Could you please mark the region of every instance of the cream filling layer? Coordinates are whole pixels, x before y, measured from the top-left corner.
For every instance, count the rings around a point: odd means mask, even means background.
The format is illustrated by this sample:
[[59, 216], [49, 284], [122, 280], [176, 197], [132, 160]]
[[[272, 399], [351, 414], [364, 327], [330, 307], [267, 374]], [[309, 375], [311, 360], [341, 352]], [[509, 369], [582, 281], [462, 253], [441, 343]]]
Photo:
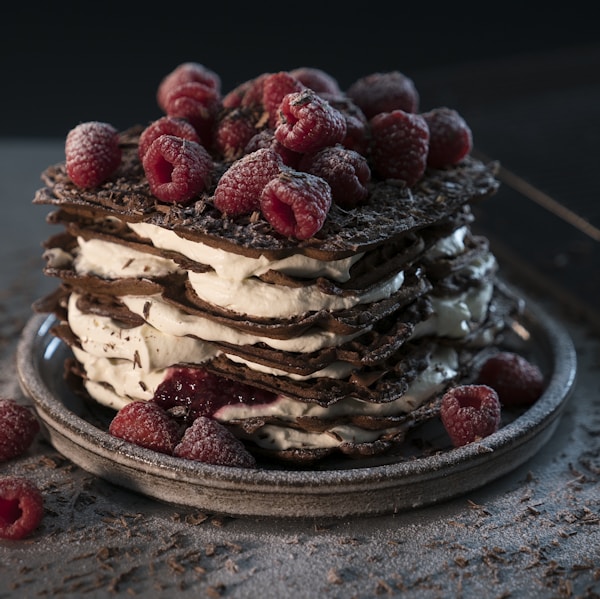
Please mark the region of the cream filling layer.
[[[275, 417], [291, 424], [297, 417], [337, 418], [361, 414], [382, 417], [406, 414], [423, 404], [432, 395], [441, 391], [457, 373], [458, 363], [456, 353], [451, 348], [441, 347], [434, 352], [429, 367], [416, 377], [405, 394], [396, 401], [385, 403], [371, 403], [350, 397], [346, 398], [327, 408], [303, 402], [281, 395], [272, 403], [249, 406], [227, 405], [213, 415], [218, 420], [225, 423], [238, 419], [254, 417]], [[84, 364], [88, 377], [85, 384], [88, 391], [99, 403], [117, 410], [134, 400], [148, 400], [152, 398], [153, 390], [164, 378], [166, 370], [149, 373], [141, 384], [129, 362], [106, 358], [94, 358], [85, 352], [74, 347], [75, 357]], [[268, 424], [260, 428], [256, 435], [249, 437], [259, 446], [269, 449], [283, 450], [296, 447], [317, 448], [335, 447], [347, 442], [361, 443], [374, 441], [385, 433], [393, 432], [395, 429], [377, 430], [367, 430], [352, 424], [339, 424], [325, 432], [319, 433], [302, 431], [283, 425]], [[102, 384], [106, 380], [111, 381], [109, 386]]]
[[[338, 345], [351, 338], [314, 331], [298, 339], [276, 340], [245, 334], [212, 322], [208, 319], [183, 313], [157, 296], [149, 297], [126, 296], [121, 298], [127, 307], [147, 321], [143, 326], [125, 329], [109, 318], [80, 313], [75, 304], [77, 296], [72, 294], [69, 307], [69, 325], [81, 341], [82, 349], [74, 348], [75, 356], [85, 367], [88, 378], [86, 388], [99, 403], [118, 409], [133, 399], [150, 399], [170, 366], [180, 363], [201, 364], [218, 354], [212, 342], [221, 341], [241, 345], [262, 342], [282, 351], [307, 352], [330, 345]], [[349, 397], [326, 409], [280, 396], [273, 404], [248, 408], [229, 406], [221, 409], [216, 417], [225, 421], [259, 415], [270, 415], [289, 421], [299, 416], [333, 417], [357, 414], [392, 415], [413, 410], [456, 375], [456, 355], [444, 354], [440, 348], [427, 370], [413, 382], [405, 396], [389, 404], [371, 404]], [[468, 334], [486, 315], [494, 285], [487, 283], [451, 298], [433, 298], [434, 315], [416, 328], [415, 336], [435, 335], [459, 338]], [[77, 268], [111, 278], [130, 276], [158, 276], [179, 271], [175, 262], [112, 244], [118, 250], [109, 262], [104, 246], [84, 241], [75, 257]], [[243, 279], [273, 268], [274, 264], [221, 252], [237, 264], [230, 267], [218, 262], [224, 259], [219, 250], [187, 241], [173, 233], [151, 225], [133, 226], [141, 236], [150, 237], [156, 246], [174, 250], [202, 263], [210, 263], [219, 275], [232, 277], [240, 282], [237, 295], [253, 296]], [[333, 447], [345, 442], [370, 442], [380, 437], [384, 431], [367, 431], [351, 425], [338, 426], [325, 433], [309, 433], [268, 424], [253, 441], [270, 448], [284, 449], [292, 447]], [[458, 255], [464, 248], [465, 228], [436, 244], [429, 252], [430, 257]], [[473, 277], [483, 279], [496, 265], [491, 253], [468, 266]], [[319, 262], [302, 258], [300, 267], [293, 259], [278, 261], [282, 271], [299, 276], [306, 276], [306, 262]], [[310, 376], [347, 376], [349, 365], [334, 364], [331, 369]], [[244, 361], [248, 367], [279, 376], [291, 376], [283, 370], [270, 369]], [[319, 263], [309, 275], [334, 277], [325, 263]], [[335, 267], [341, 281], [353, 262], [349, 259], [343, 268]], [[393, 286], [402, 284], [403, 277], [401, 272], [386, 283]], [[198, 286], [204, 287], [210, 279], [199, 277]], [[195, 247], [203, 256], [194, 254]], [[240, 360], [229, 354], [228, 359]], [[62, 254], [56, 258], [65, 261]]]
[[304, 286], [296, 288], [264, 283], [258, 279], [253, 277], [241, 281], [224, 279], [214, 272], [201, 273], [189, 272], [188, 279], [197, 295], [204, 301], [241, 314], [260, 317], [286, 318], [307, 312], [323, 310], [334, 311], [351, 308], [359, 304], [370, 303], [387, 298], [400, 289], [404, 281], [404, 273], [400, 272], [369, 292], [340, 296], [323, 293], [313, 285]]
[[[312, 311], [325, 310], [337, 311], [351, 308], [359, 304], [369, 303], [385, 299], [400, 289], [404, 281], [404, 273], [401, 271], [367, 292], [344, 295], [325, 294], [315, 285], [291, 287], [265, 283], [253, 276], [242, 279], [227, 279], [217, 272], [200, 273], [189, 271], [187, 277], [194, 291], [202, 300], [240, 314], [258, 317], [287, 318]], [[120, 244], [97, 239], [86, 240], [79, 238], [73, 262], [76, 272], [80, 275], [92, 274], [106, 279], [160, 277], [173, 273], [186, 273], [173, 260], [139, 251]], [[46, 254], [54, 263], [65, 262], [64, 253]]]
[[141, 237], [149, 239], [156, 248], [175, 251], [198, 263], [210, 265], [220, 277], [232, 280], [242, 280], [251, 276], [258, 276], [270, 270], [276, 270], [292, 276], [307, 278], [313, 278], [321, 276], [337, 281], [342, 282], [349, 280], [350, 276], [349, 272], [352, 265], [363, 257], [363, 252], [345, 259], [330, 261], [323, 261], [300, 255], [293, 255], [283, 259], [271, 261], [264, 256], [257, 258], [252, 258], [215, 248], [197, 241], [192, 241], [181, 237], [174, 232], [148, 223], [128, 223], [129, 228]]

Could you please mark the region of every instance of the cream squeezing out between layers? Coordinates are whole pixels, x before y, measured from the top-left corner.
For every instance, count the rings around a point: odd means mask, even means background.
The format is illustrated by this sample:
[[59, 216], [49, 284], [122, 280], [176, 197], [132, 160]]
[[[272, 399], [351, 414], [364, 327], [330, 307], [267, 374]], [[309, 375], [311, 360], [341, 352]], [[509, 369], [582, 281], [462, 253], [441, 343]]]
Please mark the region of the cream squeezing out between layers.
[[[181, 238], [173, 232], [145, 223], [128, 223], [136, 234], [151, 240], [153, 247], [179, 254], [213, 268], [207, 272], [185, 270], [170, 258], [138, 251], [122, 244], [98, 239], [78, 239], [78, 246], [70, 253], [58, 248], [47, 250], [48, 265], [61, 266], [71, 262], [78, 276], [95, 275], [106, 279], [137, 278], [183, 273], [197, 295], [210, 304], [252, 316], [261, 316], [276, 307], [276, 316], [283, 318], [322, 308], [337, 310], [386, 298], [402, 287], [405, 275], [401, 270], [364, 292], [341, 296], [329, 295], [315, 286], [287, 287], [261, 281], [257, 276], [269, 270], [278, 270], [292, 276], [325, 276], [338, 281], [348, 281], [351, 266], [362, 258], [362, 254], [330, 263], [300, 256], [274, 262], [241, 256]], [[314, 328], [292, 338], [276, 339], [243, 332], [201, 316], [186, 313], [157, 296], [126, 295], [118, 298], [131, 312], [144, 320], [144, 324], [125, 328], [111, 317], [82, 312], [77, 306], [78, 294], [72, 293], [69, 299], [68, 323], [81, 345], [73, 348], [76, 359], [86, 368], [85, 388], [98, 403], [117, 409], [134, 400], [148, 400], [172, 367], [178, 364], [199, 365], [223, 353], [213, 342], [224, 342], [237, 345], [261, 343], [280, 351], [306, 353], [347, 342], [353, 337]], [[443, 389], [456, 377], [459, 367], [457, 351], [440, 343], [432, 353], [428, 367], [417, 375], [401, 398], [380, 404], [349, 396], [327, 407], [278, 394], [275, 401], [265, 404], [223, 406], [213, 416], [225, 422], [268, 416], [276, 422], [260, 427], [260, 435], [248, 435], [254, 443], [267, 449], [284, 450], [297, 447], [331, 448], [346, 442], [368, 443], [394, 430], [371, 430], [346, 422], [315, 432], [278, 425], [303, 417], [334, 419], [358, 414], [385, 417], [406, 414]], [[427, 336], [460, 339], [472, 333], [485, 319], [493, 293], [494, 256], [488, 251], [476, 256], [461, 268], [471, 281], [480, 281], [467, 289], [441, 296], [429, 295], [434, 313], [415, 326], [411, 339]], [[228, 359], [254, 370], [295, 380], [309, 380], [320, 377], [345, 378], [352, 372], [353, 364], [337, 361], [308, 375], [298, 375], [225, 353]], [[464, 252], [469, 229], [465, 225], [437, 242], [425, 254], [429, 260], [452, 258]]]

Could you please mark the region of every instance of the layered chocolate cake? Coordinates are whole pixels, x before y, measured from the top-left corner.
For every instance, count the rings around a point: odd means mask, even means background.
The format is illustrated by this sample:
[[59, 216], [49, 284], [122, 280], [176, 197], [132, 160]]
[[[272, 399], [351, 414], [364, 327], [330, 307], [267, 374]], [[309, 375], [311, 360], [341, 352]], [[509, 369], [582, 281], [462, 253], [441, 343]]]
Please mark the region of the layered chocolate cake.
[[36, 310], [57, 315], [54, 331], [73, 351], [66, 370], [90, 398], [117, 411], [133, 401], [156, 401], [187, 426], [201, 414], [227, 427], [254, 454], [305, 464], [337, 452], [355, 457], [381, 454], [401, 445], [409, 429], [438, 416], [440, 396], [451, 386], [468, 379], [479, 355], [498, 342], [516, 306], [496, 282], [497, 264], [485, 238], [472, 234], [472, 205], [496, 193], [495, 164], [484, 164], [471, 156], [471, 131], [457, 113], [444, 107], [420, 114], [418, 95], [411, 80], [397, 72], [363, 77], [343, 93], [334, 78], [315, 68], [261, 75], [223, 95], [217, 75], [197, 63], [184, 63], [167, 76], [158, 87], [158, 103], [165, 114], [154, 122], [117, 133], [104, 123], [83, 123], [67, 137], [65, 162], [48, 168], [33, 203], [55, 207], [48, 219], [62, 230], [45, 243], [46, 273], [62, 281], [55, 293], [37, 303]]

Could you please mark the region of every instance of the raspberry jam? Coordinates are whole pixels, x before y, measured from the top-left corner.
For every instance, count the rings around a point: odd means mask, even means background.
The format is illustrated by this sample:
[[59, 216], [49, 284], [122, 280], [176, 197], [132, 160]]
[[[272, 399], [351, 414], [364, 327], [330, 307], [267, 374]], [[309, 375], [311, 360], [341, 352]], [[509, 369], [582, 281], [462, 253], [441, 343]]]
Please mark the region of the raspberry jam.
[[212, 417], [218, 410], [225, 406], [237, 404], [244, 405], [255, 405], [273, 403], [278, 396], [274, 393], [245, 384], [229, 380], [199, 368], [171, 368], [166, 378], [157, 386], [153, 400], [166, 410], [174, 408], [183, 408], [185, 420], [191, 421], [200, 416]]

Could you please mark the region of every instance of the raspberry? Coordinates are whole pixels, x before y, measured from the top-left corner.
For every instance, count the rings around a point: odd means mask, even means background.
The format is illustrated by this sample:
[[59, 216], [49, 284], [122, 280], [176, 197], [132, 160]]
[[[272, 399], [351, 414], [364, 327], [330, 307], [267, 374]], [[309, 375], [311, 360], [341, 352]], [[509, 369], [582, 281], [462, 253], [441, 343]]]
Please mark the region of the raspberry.
[[320, 95], [322, 94], [341, 95], [341, 91], [337, 80], [328, 73], [320, 69], [311, 67], [300, 67], [290, 71], [290, 74], [304, 85]]
[[165, 116], [152, 122], [140, 135], [138, 147], [138, 154], [141, 161], [154, 140], [161, 135], [171, 135], [197, 143], [201, 143], [200, 139], [195, 129], [189, 122], [184, 119]]
[[472, 150], [472, 133], [466, 122], [458, 112], [449, 108], [441, 107], [422, 114], [429, 128], [430, 135], [427, 165], [433, 168], [440, 168], [457, 163]]
[[273, 150], [269, 148], [263, 148], [244, 156], [232, 164], [230, 168], [223, 174], [216, 187], [214, 195], [214, 204], [221, 212], [231, 216], [250, 213], [259, 209], [260, 195], [265, 185], [272, 179], [278, 175], [283, 166], [280, 156]]
[[279, 107], [284, 97], [289, 93], [301, 92], [306, 87], [287, 72], [283, 71], [269, 75], [265, 78], [263, 84], [262, 106], [268, 115], [268, 122], [269, 126], [274, 128], [277, 124], [279, 116]]
[[314, 152], [329, 145], [334, 145], [342, 141], [346, 134], [346, 121], [342, 114], [312, 90], [307, 89], [301, 92], [292, 93], [285, 96], [280, 104], [280, 120], [275, 132], [276, 139], [286, 147], [297, 152]]
[[544, 378], [539, 368], [520, 355], [512, 352], [500, 352], [486, 360], [479, 371], [478, 382], [489, 386], [495, 389], [503, 405], [512, 407], [532, 405], [541, 395], [544, 389]]
[[318, 232], [323, 226], [332, 202], [331, 188], [324, 179], [308, 173], [289, 171], [282, 174], [268, 182], [262, 192], [260, 199], [260, 206], [263, 216], [268, 220], [275, 230], [283, 235], [301, 240], [308, 239]]
[[398, 109], [411, 113], [417, 112], [419, 103], [419, 95], [413, 81], [405, 75], [397, 71], [382, 73], [374, 73], [363, 77], [355, 81], [347, 90], [347, 94], [359, 107], [369, 120], [379, 113], [390, 112]]
[[326, 98], [333, 107], [339, 110], [346, 120], [346, 133], [341, 145], [365, 155], [368, 151], [370, 131], [367, 118], [361, 110], [353, 101], [346, 97], [332, 96], [333, 97], [326, 96]]
[[166, 202], [184, 203], [201, 192], [209, 183], [213, 165], [211, 157], [201, 144], [170, 135], [162, 135], [152, 142], [143, 159], [143, 167], [152, 193], [160, 200]]
[[498, 396], [495, 390], [485, 385], [463, 385], [448, 390], [442, 398], [440, 412], [442, 422], [454, 446], [458, 447], [480, 439], [493, 433], [500, 427], [501, 409]]
[[11, 399], [0, 398], [0, 463], [12, 459], [21, 455], [29, 448], [40, 429], [38, 421], [32, 412], [26, 407]]
[[171, 89], [165, 99], [165, 111], [168, 116], [186, 119], [193, 125], [202, 140], [209, 139], [221, 105], [219, 92], [215, 88], [196, 81], [190, 81], [176, 86]]
[[214, 135], [213, 142], [216, 151], [221, 154], [224, 160], [228, 162], [232, 162], [240, 158], [245, 152], [246, 147], [249, 142], [256, 133], [256, 128], [252, 113], [248, 110], [243, 108], [235, 108], [225, 113], [218, 121]]
[[185, 432], [179, 444], [175, 447], [174, 455], [183, 458], [218, 465], [246, 468], [256, 468], [256, 460], [248, 451], [240, 440], [235, 437], [227, 428], [215, 420], [200, 415]]
[[245, 81], [229, 92], [223, 99], [222, 105], [226, 108], [234, 108], [240, 106], [251, 108], [262, 108], [263, 88], [264, 81], [271, 73], [263, 73], [255, 78]]
[[299, 165], [300, 169], [322, 178], [327, 181], [331, 189], [333, 202], [344, 208], [353, 208], [366, 199], [368, 193], [367, 184], [371, 177], [371, 173], [366, 158], [360, 154], [340, 145], [325, 148], [313, 154], [305, 154]]
[[121, 159], [121, 150], [119, 144], [119, 136], [117, 131], [111, 124], [94, 121], [89, 121], [78, 125], [67, 133], [65, 145], [66, 169], [69, 176], [76, 185], [82, 188], [95, 187], [110, 177], [120, 165]]
[[167, 97], [173, 89], [184, 83], [197, 82], [214, 89], [219, 93], [221, 86], [221, 82], [220, 78], [217, 74], [200, 63], [192, 62], [187, 62], [179, 65], [176, 68], [163, 78], [158, 87], [157, 94], [157, 102], [159, 106], [163, 111], [167, 112]]
[[374, 170], [382, 177], [404, 180], [409, 187], [421, 179], [425, 171], [427, 158], [429, 138], [429, 130], [424, 118], [420, 115], [408, 113], [401, 110], [395, 110], [391, 112], [379, 114], [370, 120], [372, 140], [370, 155]]
[[14, 540], [19, 540], [31, 534], [39, 525], [43, 517], [44, 512], [43, 497], [37, 486], [28, 479], [14, 476], [0, 478], [0, 538]]
[[152, 401], [133, 401], [119, 410], [112, 420], [109, 426], [109, 434], [139, 446], [147, 448], [165, 454], [172, 454], [174, 449], [180, 438], [180, 428], [176, 421], [161, 407]]
[[278, 154], [285, 165], [295, 169], [297, 168], [303, 154], [288, 149], [275, 139], [273, 129], [263, 129], [254, 135], [249, 141], [244, 151], [245, 155], [251, 153], [259, 149], [267, 148], [271, 148]]
[[180, 415], [183, 421], [190, 422], [201, 416], [212, 417], [223, 406], [234, 404], [243, 404], [247, 405], [272, 403], [276, 398], [276, 394], [253, 387], [249, 385], [228, 380], [199, 368], [172, 368], [168, 375], [158, 386], [153, 397], [153, 401], [165, 410]]

